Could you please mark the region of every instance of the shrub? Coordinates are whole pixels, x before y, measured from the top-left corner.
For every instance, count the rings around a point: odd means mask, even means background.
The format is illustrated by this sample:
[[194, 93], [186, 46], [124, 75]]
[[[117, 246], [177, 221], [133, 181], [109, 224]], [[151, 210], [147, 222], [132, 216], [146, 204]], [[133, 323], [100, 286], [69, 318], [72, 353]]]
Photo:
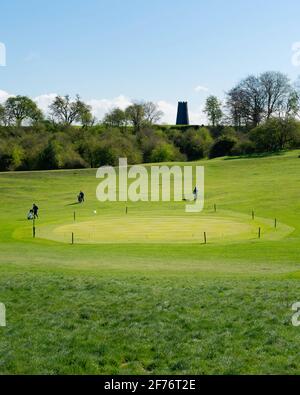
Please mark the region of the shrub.
[[12, 159], [11, 154], [7, 152], [7, 151], [4, 147], [0, 147], [0, 171], [6, 171], [10, 170], [10, 167]]
[[11, 162], [10, 166], [11, 170], [17, 170], [21, 168], [25, 155], [25, 153], [23, 149], [19, 145], [15, 145], [12, 147], [11, 154]]
[[233, 137], [227, 136], [222, 136], [215, 140], [215, 141], [211, 147], [209, 154], [209, 158], [212, 159], [217, 157], [221, 157], [226, 156], [231, 154], [233, 148], [237, 143], [237, 139]]
[[165, 162], [179, 160], [181, 159], [181, 156], [178, 150], [175, 146], [169, 143], [163, 143], [152, 150], [150, 157], [150, 162], [154, 163], [157, 162]]
[[209, 150], [213, 140], [208, 129], [203, 127], [199, 130], [191, 129], [182, 134], [181, 139], [177, 134], [176, 140], [180, 147], [181, 151], [187, 155], [188, 160], [196, 160], [201, 159], [208, 155]]
[[95, 167], [105, 166], [107, 165], [114, 166], [118, 165], [118, 154], [112, 147], [104, 146], [99, 146], [94, 149], [94, 150], [92, 154], [93, 158], [93, 162]]
[[253, 142], [257, 151], [260, 152], [274, 152], [279, 151], [284, 149], [297, 148], [300, 143], [300, 122], [293, 119], [288, 119], [272, 118], [263, 124], [253, 129], [250, 133], [250, 138]]
[[255, 146], [253, 142], [249, 140], [245, 140], [243, 141], [238, 141], [237, 143], [232, 149], [230, 154], [234, 156], [245, 155], [249, 155], [254, 153], [255, 151]]
[[54, 169], [58, 169], [62, 167], [63, 163], [62, 157], [62, 153], [63, 151], [61, 146], [55, 140], [51, 140], [40, 154], [38, 160], [38, 165], [39, 169], [47, 170]]
[[19, 144], [14, 144], [13, 141], [9, 141], [5, 144], [2, 144], [0, 148], [0, 171], [18, 170], [21, 166], [24, 156], [24, 151], [21, 146], [17, 145]]
[[70, 169], [77, 169], [89, 167], [86, 161], [81, 157], [79, 153], [70, 148], [64, 153], [63, 158], [63, 165], [62, 163], [63, 168]]

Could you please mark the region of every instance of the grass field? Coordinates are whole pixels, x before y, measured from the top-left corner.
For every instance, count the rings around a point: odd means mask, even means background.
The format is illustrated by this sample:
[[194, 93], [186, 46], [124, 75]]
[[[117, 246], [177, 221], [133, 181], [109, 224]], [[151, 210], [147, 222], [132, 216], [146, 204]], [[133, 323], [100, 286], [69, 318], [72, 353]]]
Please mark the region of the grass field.
[[[128, 215], [125, 203], [99, 203], [94, 195], [98, 182], [94, 170], [78, 170], [0, 174], [1, 207], [0, 214], [0, 302], [5, 303], [7, 312], [7, 327], [0, 327], [0, 373], [67, 374], [185, 374], [244, 374], [248, 373], [281, 374], [300, 374], [299, 347], [300, 329], [291, 325], [292, 304], [300, 299], [300, 151], [294, 151], [280, 155], [248, 159], [220, 159], [199, 162], [205, 166], [205, 211], [198, 214], [184, 214], [185, 202], [128, 203]], [[36, 239], [32, 239], [32, 224], [25, 216], [34, 201], [40, 208]], [[86, 193], [86, 202], [82, 205], [73, 204], [80, 188]], [[203, 243], [203, 231], [207, 232], [208, 244]], [[259, 226], [262, 230], [261, 240], [256, 236]], [[71, 232], [75, 234], [75, 244], [71, 245]], [[255, 220], [251, 218], [251, 210], [255, 210]], [[276, 230], [273, 223], [276, 217], [278, 221]]]

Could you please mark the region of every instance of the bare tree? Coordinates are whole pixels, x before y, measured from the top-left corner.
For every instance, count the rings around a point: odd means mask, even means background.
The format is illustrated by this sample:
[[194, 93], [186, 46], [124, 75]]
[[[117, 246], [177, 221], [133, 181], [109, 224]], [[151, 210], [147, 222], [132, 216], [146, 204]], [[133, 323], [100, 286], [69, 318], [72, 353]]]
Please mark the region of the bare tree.
[[244, 104], [248, 110], [247, 115], [248, 121], [249, 119], [253, 126], [257, 126], [262, 120], [264, 115], [265, 103], [265, 96], [261, 86], [260, 79], [252, 75], [247, 78], [241, 83], [241, 87], [244, 94], [245, 103]]
[[249, 76], [241, 82], [235, 87], [227, 93], [227, 106], [234, 122], [237, 126], [246, 125], [257, 126], [263, 118], [264, 110], [264, 97], [261, 88], [260, 84], [259, 79], [254, 76]]
[[282, 117], [297, 113], [297, 94], [293, 88], [288, 78], [282, 73], [269, 71], [264, 73], [257, 77], [252, 75], [243, 80], [235, 87], [227, 93], [227, 107], [234, 123], [239, 126], [246, 125], [257, 126], [264, 120], [269, 119], [275, 115]]
[[93, 118], [91, 114], [91, 108], [82, 101], [81, 101], [79, 96], [77, 94], [75, 101], [71, 100], [69, 95], [63, 96], [65, 97], [59, 96], [56, 97], [53, 102], [50, 106], [50, 114], [52, 118], [57, 122], [66, 125], [70, 125], [75, 122], [86, 123], [87, 119], [90, 122]]
[[135, 132], [139, 132], [143, 126], [156, 123], [160, 120], [163, 115], [163, 112], [159, 110], [158, 106], [152, 102], [145, 102], [147, 103], [140, 102], [136, 102], [131, 105], [125, 110], [125, 114], [128, 120], [130, 121], [134, 128]]
[[259, 79], [261, 84], [263, 93], [265, 97], [265, 106], [266, 118], [268, 119], [274, 114], [280, 112], [282, 108], [289, 100], [292, 89], [290, 82], [287, 76], [279, 72], [270, 71], [264, 73], [260, 75]]
[[147, 122], [151, 124], [157, 123], [162, 117], [163, 116], [163, 112], [159, 110], [158, 106], [155, 103], [151, 102], [147, 102], [143, 104], [144, 108], [144, 115]]

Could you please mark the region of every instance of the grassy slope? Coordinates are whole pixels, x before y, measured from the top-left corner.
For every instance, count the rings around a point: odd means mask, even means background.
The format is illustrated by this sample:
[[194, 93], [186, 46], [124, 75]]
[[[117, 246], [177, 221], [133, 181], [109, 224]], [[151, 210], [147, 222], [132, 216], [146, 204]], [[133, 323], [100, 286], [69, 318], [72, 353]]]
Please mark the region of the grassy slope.
[[[78, 189], [83, 189], [88, 197], [86, 204], [76, 209], [79, 220], [89, 220], [95, 208], [105, 215], [124, 216], [124, 203], [98, 203], [94, 197], [97, 181], [93, 170], [0, 174], [2, 205], [0, 213], [0, 302], [6, 303], [8, 326], [0, 329], [0, 372], [7, 373], [300, 373], [300, 365], [297, 349], [300, 338], [300, 330], [291, 326], [291, 304], [299, 300], [300, 254], [300, 177], [300, 165], [299, 152], [292, 152], [281, 156], [253, 159], [216, 160], [203, 163], [206, 170], [206, 214], [211, 214], [213, 202], [222, 209], [247, 214], [254, 208], [257, 216], [274, 218], [294, 228], [294, 232], [281, 241], [250, 241], [220, 244], [141, 244], [69, 245], [30, 238], [30, 226], [23, 217], [34, 200], [41, 208], [40, 224], [62, 223], [70, 221], [75, 206], [68, 206]], [[183, 210], [183, 203], [130, 203], [129, 212], [138, 215], [169, 215]]]

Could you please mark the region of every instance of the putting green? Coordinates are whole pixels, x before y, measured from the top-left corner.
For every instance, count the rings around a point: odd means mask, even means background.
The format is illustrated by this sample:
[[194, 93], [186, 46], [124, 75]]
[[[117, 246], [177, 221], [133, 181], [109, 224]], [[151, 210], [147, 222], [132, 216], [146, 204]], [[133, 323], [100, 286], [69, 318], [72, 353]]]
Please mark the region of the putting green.
[[96, 216], [81, 222], [73, 222], [68, 224], [43, 226], [39, 227], [37, 237], [70, 244], [72, 232], [76, 243], [167, 243], [195, 243], [204, 242], [204, 232], [206, 232], [208, 243], [215, 242], [231, 242], [243, 240], [251, 240], [258, 239], [258, 228], [261, 227], [262, 238], [269, 240], [277, 240], [284, 237], [292, 231], [293, 229], [283, 224], [278, 224], [277, 229], [274, 228], [274, 223], [268, 219], [259, 218], [254, 221], [247, 216], [235, 214], [235, 215], [218, 216], [214, 215], [205, 215], [165, 216], [161, 217], [127, 216], [118, 217], [106, 216]]

